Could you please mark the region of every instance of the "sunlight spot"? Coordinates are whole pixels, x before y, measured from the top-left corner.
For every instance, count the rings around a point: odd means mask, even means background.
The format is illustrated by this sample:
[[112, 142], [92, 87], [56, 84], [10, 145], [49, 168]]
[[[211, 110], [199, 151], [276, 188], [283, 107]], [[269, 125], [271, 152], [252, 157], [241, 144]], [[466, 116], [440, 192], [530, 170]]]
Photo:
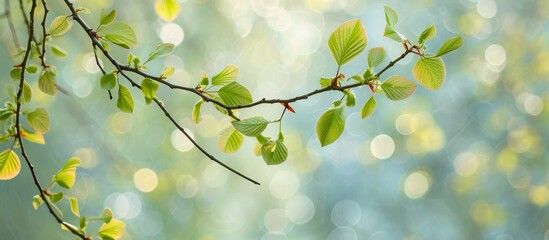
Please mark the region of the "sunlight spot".
[[[192, 142], [180, 131], [176, 129], [172, 132], [171, 137], [171, 141], [172, 145], [177, 151], [182, 152], [187, 152], [191, 150], [194, 146]], [[194, 140], [194, 134], [188, 129], [184, 128], [184, 130], [188, 133], [190, 137]]]
[[395, 150], [395, 144], [392, 138], [386, 134], [382, 134], [377, 136], [371, 141], [370, 148], [370, 150], [373, 156], [379, 159], [387, 159], [391, 157]]
[[401, 114], [397, 119], [395, 123], [395, 126], [398, 132], [403, 135], [409, 135], [413, 133], [417, 130], [419, 124], [418, 121], [417, 117], [414, 116], [409, 114]]
[[159, 35], [161, 39], [164, 43], [172, 43], [177, 46], [178, 45], [184, 40], [184, 32], [183, 30], [178, 24], [174, 23], [167, 23], [162, 25], [160, 31]]
[[116, 112], [110, 117], [109, 122], [110, 127], [114, 133], [121, 135], [123, 135], [130, 131], [133, 128], [132, 115], [128, 113], [120, 112]]
[[285, 232], [289, 224], [284, 210], [282, 209], [271, 209], [265, 214], [264, 218], [264, 222], [266, 229], [270, 232]]
[[306, 223], [311, 220], [314, 215], [315, 211], [314, 204], [311, 199], [307, 197], [302, 195], [298, 195], [291, 198], [287, 201], [285, 208], [286, 214], [290, 221], [298, 224], [302, 224]]
[[429, 189], [431, 182], [430, 176], [427, 172], [423, 171], [417, 171], [412, 173], [408, 176], [404, 182], [404, 191], [407, 197], [411, 198], [412, 199], [417, 199], [422, 197]]
[[488, 19], [492, 18], [496, 15], [497, 11], [497, 6], [495, 1], [493, 0], [478, 0], [477, 7], [477, 12], [483, 17]]
[[192, 176], [188, 175], [182, 175], [177, 178], [176, 184], [176, 188], [178, 193], [181, 197], [187, 198], [191, 198], [195, 196], [198, 193], [199, 189], [199, 184], [197, 180]]
[[488, 63], [494, 66], [500, 66], [505, 64], [506, 62], [506, 51], [502, 46], [497, 44], [494, 44], [485, 49], [485, 58]]
[[473, 175], [478, 169], [479, 167], [479, 160], [475, 154], [468, 152], [464, 152], [460, 154], [459, 154], [454, 161], [454, 167], [456, 172], [460, 175], [465, 177]]
[[282, 200], [289, 199], [290, 197], [294, 196], [297, 191], [299, 187], [300, 181], [296, 174], [290, 171], [278, 171], [272, 178], [270, 183], [269, 188], [272, 194], [277, 198]]
[[157, 187], [158, 183], [158, 177], [156, 173], [152, 170], [147, 168], [142, 168], [134, 173], [134, 183], [136, 187], [136, 188], [142, 192], [150, 192], [154, 190]]

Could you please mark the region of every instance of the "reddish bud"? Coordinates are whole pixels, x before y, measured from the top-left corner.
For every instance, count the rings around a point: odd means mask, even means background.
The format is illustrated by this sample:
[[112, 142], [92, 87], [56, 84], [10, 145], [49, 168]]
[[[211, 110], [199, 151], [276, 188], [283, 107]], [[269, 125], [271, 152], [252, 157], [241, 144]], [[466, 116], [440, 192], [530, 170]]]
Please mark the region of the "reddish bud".
[[288, 103], [284, 102], [280, 102], [280, 104], [284, 106], [287, 110], [293, 113], [295, 113], [295, 111]]

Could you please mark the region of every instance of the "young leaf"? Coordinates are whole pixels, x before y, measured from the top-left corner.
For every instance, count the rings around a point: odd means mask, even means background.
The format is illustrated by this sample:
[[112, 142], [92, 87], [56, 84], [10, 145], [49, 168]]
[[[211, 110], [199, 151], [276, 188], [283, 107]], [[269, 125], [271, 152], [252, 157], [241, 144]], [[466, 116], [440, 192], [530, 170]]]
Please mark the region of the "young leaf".
[[120, 110], [124, 112], [131, 113], [133, 112], [134, 104], [134, 100], [132, 95], [130, 91], [127, 87], [123, 85], [119, 85], [118, 95], [117, 106]]
[[43, 108], [37, 108], [35, 111], [31, 112], [26, 115], [27, 119], [28, 122], [31, 127], [37, 131], [43, 133], [47, 133], [49, 130], [50, 126], [50, 122], [48, 112]]
[[180, 11], [180, 7], [178, 3], [174, 0], [157, 0], [155, 4], [155, 10], [158, 16], [163, 20], [167, 22], [172, 22], [178, 15]]
[[203, 100], [199, 100], [194, 106], [192, 112], [192, 119], [195, 124], [198, 124], [200, 122], [201, 108], [201, 107], [204, 102]]
[[132, 46], [136, 45], [137, 41], [135, 33], [133, 29], [127, 24], [123, 22], [118, 21], [106, 26], [100, 29], [100, 33], [103, 34], [103, 38], [117, 45], [127, 49]]
[[381, 87], [386, 96], [391, 100], [401, 100], [406, 98], [410, 96], [416, 89], [416, 85], [412, 81], [400, 76], [394, 75], [385, 80], [381, 85]]
[[223, 70], [216, 75], [212, 77], [212, 81], [211, 82], [213, 86], [222, 86], [232, 82], [236, 80], [238, 76], [238, 69], [236, 66], [232, 65], [227, 65]]
[[33, 198], [33, 204], [32, 202], [34, 209], [37, 209], [43, 204], [43, 200], [40, 195], [35, 195]]
[[164, 80], [170, 78], [173, 74], [175, 70], [175, 68], [173, 67], [166, 67], [162, 70], [161, 77]]
[[20, 68], [15, 68], [10, 71], [10, 78], [13, 80], [20, 80], [21, 78], [22, 69]]
[[377, 47], [369, 50], [368, 55], [368, 59], [367, 59], [369, 67], [372, 68], [377, 66], [383, 62], [386, 57], [386, 53], [383, 47]]
[[54, 55], [55, 55], [59, 57], [66, 57], [67, 55], [67, 51], [60, 47], [56, 45], [51, 44], [50, 47], [50, 48]]
[[[221, 113], [225, 115], [228, 115], [229, 114], [227, 110], [224, 108], [216, 104], [214, 104], [214, 108]], [[224, 102], [223, 101], [219, 96], [215, 95], [213, 95], [213, 99], [214, 99], [220, 102]]]
[[100, 82], [101, 88], [107, 90], [111, 90], [116, 86], [117, 82], [117, 74], [113, 73], [107, 73], [109, 74], [105, 74], [101, 77]]
[[401, 43], [406, 41], [406, 38], [393, 27], [395, 26], [387, 25], [386, 25], [384, 33], [384, 36], [393, 40]]
[[368, 68], [368, 70], [367, 68], [363, 74], [363, 82], [366, 81], [371, 81], [373, 79], [374, 75], [373, 69], [372, 68]]
[[41, 132], [37, 131], [33, 133], [29, 131], [24, 128], [21, 128], [22, 132], [21, 137], [31, 142], [39, 144], [45, 144], [45, 140], [43, 135]]
[[359, 19], [355, 19], [346, 22], [339, 26], [330, 36], [328, 43], [329, 47], [331, 51], [332, 55], [339, 66], [340, 66], [351, 60], [359, 55], [365, 48], [367, 44], [367, 38], [366, 31]]
[[324, 112], [317, 122], [316, 127], [316, 133], [322, 147], [328, 145], [332, 143], [339, 138], [343, 131], [345, 126], [345, 121], [343, 111], [343, 105], [338, 106], [329, 108], [326, 112]]
[[434, 24], [425, 29], [421, 34], [418, 40], [418, 42], [421, 46], [426, 40], [428, 40], [436, 36], [437, 32], [437, 30]]
[[356, 102], [356, 98], [354, 93], [353, 92], [349, 90], [350, 91], [344, 91], [343, 93], [346, 95], [345, 104], [347, 107], [351, 107], [355, 106]]
[[23, 87], [23, 91], [21, 99], [21, 103], [24, 104], [30, 102], [32, 97], [32, 89], [30, 85], [25, 81]]
[[320, 85], [322, 88], [330, 86], [332, 82], [333, 78], [320, 78]]
[[415, 79], [423, 86], [428, 89], [435, 90], [439, 89], [443, 84], [445, 80], [446, 72], [445, 65], [443, 61], [439, 56], [435, 58], [423, 58], [417, 61], [413, 69], [413, 74]]
[[222, 151], [226, 153], [233, 153], [237, 151], [241, 146], [243, 142], [244, 139], [242, 134], [236, 130], [233, 126], [230, 126], [221, 132], [218, 142], [218, 148]]
[[71, 211], [75, 216], [80, 217], [79, 210], [78, 202], [77, 198], [73, 197], [72, 196], [69, 200], [70, 206]]
[[104, 223], [99, 229], [98, 236], [103, 240], [115, 240], [119, 239], [124, 235], [125, 229], [125, 224], [124, 222], [117, 219], [113, 219], [108, 223]]
[[288, 150], [286, 146], [284, 145], [283, 140], [279, 138], [278, 140], [274, 141], [269, 141], [261, 146], [261, 155], [264, 160], [267, 164], [268, 165], [277, 165], [283, 163], [287, 158], [288, 154]]
[[80, 219], [79, 224], [79, 230], [85, 230], [87, 226], [88, 222], [85, 217], [82, 216]]
[[397, 23], [398, 19], [398, 16], [395, 10], [392, 8], [386, 5], [384, 5], [384, 11], [387, 25], [389, 25], [393, 26]]
[[103, 9], [100, 15], [100, 20], [99, 18], [100, 25], [108, 25], [110, 24], [115, 20], [116, 16], [116, 12], [117, 11], [113, 10], [107, 14], [106, 13], [104, 9]]
[[54, 95], [55, 94], [57, 89], [56, 84], [55, 73], [51, 71], [45, 70], [47, 71], [42, 71], [38, 81], [38, 86], [40, 90], [46, 94], [50, 95]]
[[243, 119], [239, 121], [233, 121], [232, 124], [238, 131], [247, 136], [254, 137], [261, 134], [265, 129], [269, 123], [265, 118], [261, 117], [253, 117], [251, 118]]
[[147, 104], [150, 104], [155, 97], [156, 97], [156, 93], [158, 89], [159, 86], [158, 83], [149, 78], [145, 78], [142, 82], [141, 87], [141, 89], [145, 98]]
[[20, 161], [17, 155], [14, 151], [10, 149], [6, 149], [0, 153], [0, 180], [9, 180], [13, 178], [19, 174], [21, 168]]
[[26, 71], [30, 74], [35, 74], [37, 72], [38, 68], [36, 65], [30, 65], [26, 67]]
[[112, 219], [113, 215], [112, 211], [108, 208], [105, 208], [102, 213], [97, 219], [103, 221], [105, 223], [110, 223], [110, 222]]
[[437, 53], [435, 57], [438, 57], [453, 51], [462, 46], [463, 42], [463, 40], [461, 36], [457, 36], [447, 40], [440, 48]]
[[80, 164], [80, 159], [73, 157], [68, 160], [62, 169], [61, 169], [54, 175], [54, 179], [59, 186], [64, 188], [69, 189], [74, 185], [76, 176], [76, 169]]
[[71, 27], [73, 22], [69, 21], [69, 16], [57, 16], [51, 23], [48, 30], [48, 34], [55, 37], [60, 36], [67, 32]]
[[147, 59], [143, 64], [147, 64], [146, 63], [155, 59], [159, 57], [169, 55], [173, 50], [175, 46], [174, 44], [170, 43], [161, 43], [163, 44], [159, 44], [149, 55]]
[[218, 90], [219, 97], [221, 98], [224, 103], [230, 106], [234, 106], [251, 103], [253, 101], [252, 98], [251, 94], [248, 89], [236, 82], [231, 82]]
[[52, 203], [56, 203], [62, 200], [63, 196], [63, 192], [59, 192], [51, 194], [50, 199], [50, 200]]
[[376, 105], [376, 101], [374, 97], [372, 96], [364, 105], [361, 111], [361, 118], [364, 119], [371, 115], [375, 109]]

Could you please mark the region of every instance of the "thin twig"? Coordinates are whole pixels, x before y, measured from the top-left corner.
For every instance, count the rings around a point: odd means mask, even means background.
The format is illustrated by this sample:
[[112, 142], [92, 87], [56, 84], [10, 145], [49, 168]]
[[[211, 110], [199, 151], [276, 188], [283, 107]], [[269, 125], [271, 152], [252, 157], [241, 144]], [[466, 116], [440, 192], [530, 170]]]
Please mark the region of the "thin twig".
[[43, 201], [46, 205], [50, 213], [56, 220], [60, 224], [64, 226], [75, 235], [85, 240], [86, 236], [79, 232], [75, 229], [69, 224], [63, 221], [61, 217], [57, 215], [50, 203], [48, 199], [45, 195], [44, 191], [39, 181], [33, 166], [26, 152], [24, 144], [21, 136], [22, 130], [20, 123], [21, 107], [21, 99], [25, 82], [25, 71], [29, 57], [31, 49], [31, 44], [33, 40], [34, 32], [34, 20], [35, 10], [37, 5], [36, 2], [38, 0], [32, 0], [31, 10], [29, 14], [30, 18], [28, 26], [28, 30], [29, 34], [27, 44], [27, 48], [23, 59], [20, 65], [22, 69], [20, 78], [19, 87], [17, 94], [16, 115], [16, 122], [15, 122], [17, 133], [16, 138], [19, 143], [21, 151], [21, 154], [25, 160], [28, 166], [34, 181], [35, 186], [36, 186]]
[[49, 10], [45, 1], [46, 0], [41, 0], [42, 5], [44, 9], [44, 13], [43, 18], [41, 23], [42, 29], [42, 38], [41, 42], [42, 50], [39, 57], [41, 61], [41, 64], [43, 68], [48, 68], [48, 66], [45, 61], [46, 48], [45, 45], [47, 33], [46, 30], [46, 21]]

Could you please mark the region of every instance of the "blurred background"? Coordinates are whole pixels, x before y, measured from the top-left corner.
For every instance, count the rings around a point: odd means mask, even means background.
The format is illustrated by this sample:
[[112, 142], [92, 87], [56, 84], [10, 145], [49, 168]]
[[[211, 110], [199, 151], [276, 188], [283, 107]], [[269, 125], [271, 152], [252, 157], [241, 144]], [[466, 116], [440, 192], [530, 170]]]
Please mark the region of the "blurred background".
[[[75, 186], [68, 194], [79, 197], [81, 214], [91, 217], [99, 214], [104, 207], [112, 208], [115, 217], [127, 222], [125, 239], [255, 239], [270, 240], [303, 239], [415, 239], [549, 239], [549, 166], [546, 143], [549, 139], [549, 87], [549, 0], [471, 0], [442, 1], [430, 0], [303, 0], [224, 0], [180, 1], [182, 11], [173, 23], [165, 23], [155, 14], [153, 1], [107, 0], [81, 0], [74, 3], [89, 8], [93, 13], [81, 16], [94, 28], [101, 9], [117, 9], [118, 19], [128, 22], [136, 30], [139, 44], [130, 51], [143, 59], [158, 43], [169, 42], [177, 46], [173, 55], [150, 62], [147, 72], [158, 75], [164, 66], [174, 66], [177, 70], [169, 82], [195, 87], [203, 70], [212, 77], [229, 63], [240, 67], [239, 80], [250, 89], [255, 99], [292, 97], [318, 88], [318, 79], [335, 75], [336, 67], [326, 43], [332, 30], [349, 19], [360, 18], [368, 33], [368, 48], [384, 46], [392, 60], [402, 53], [402, 45], [382, 36], [385, 24], [383, 3], [393, 7], [399, 14], [398, 30], [414, 42], [425, 27], [434, 22], [438, 30], [437, 38], [427, 43], [433, 53], [448, 38], [460, 34], [465, 40], [462, 48], [444, 57], [447, 68], [447, 79], [441, 90], [435, 92], [419, 87], [413, 97], [395, 103], [379, 95], [377, 108], [371, 117], [361, 121], [359, 111], [371, 94], [367, 86], [356, 90], [357, 106], [346, 110], [346, 127], [341, 139], [322, 149], [314, 133], [316, 120], [340, 94], [326, 93], [292, 105], [297, 114], [287, 114], [282, 125], [290, 158], [280, 166], [267, 166], [261, 158], [253, 155], [254, 139], [247, 138], [237, 154], [222, 154], [217, 147], [218, 134], [230, 122], [210, 105], [203, 105], [202, 123], [195, 125], [191, 120], [192, 105], [199, 99], [194, 95], [164, 88], [159, 89], [159, 98], [200, 144], [226, 163], [261, 183], [256, 186], [231, 173], [209, 160], [176, 130], [157, 107], [145, 105], [141, 94], [134, 92], [136, 106], [133, 114], [122, 113], [99, 86], [100, 73], [94, 61], [91, 44], [77, 24], [63, 37], [52, 41], [70, 52], [66, 58], [49, 57], [48, 62], [57, 66], [59, 85], [69, 90], [70, 95], [47, 96], [38, 91], [35, 76], [30, 78], [34, 90], [32, 106], [45, 107], [50, 113], [52, 131], [46, 135], [46, 145], [26, 144], [42, 183], [46, 184], [71, 155], [82, 159]], [[0, 182], [0, 239], [74, 239], [69, 233], [62, 231], [44, 207], [34, 211], [31, 202], [36, 190], [26, 166], [14, 180]], [[11, 57], [15, 51], [6, 20], [0, 18], [1, 100], [8, 100], [7, 88], [14, 85], [7, 74], [19, 60]], [[280, 105], [263, 105], [238, 112], [243, 117], [261, 115], [275, 120], [283, 109]], [[397, 74], [413, 79], [412, 68], [418, 57], [410, 55], [382, 76]], [[364, 54], [341, 69], [346, 76], [361, 74], [367, 64]], [[25, 40], [24, 26], [15, 1], [10, 0], [20, 40]], [[70, 14], [62, 1], [49, 1], [51, 17]], [[113, 54], [124, 63], [127, 51], [113, 46]], [[68, 206], [61, 203], [67, 221], [77, 223]], [[275, 136], [277, 128], [267, 129], [267, 134]], [[97, 229], [98, 223], [88, 229]]]

